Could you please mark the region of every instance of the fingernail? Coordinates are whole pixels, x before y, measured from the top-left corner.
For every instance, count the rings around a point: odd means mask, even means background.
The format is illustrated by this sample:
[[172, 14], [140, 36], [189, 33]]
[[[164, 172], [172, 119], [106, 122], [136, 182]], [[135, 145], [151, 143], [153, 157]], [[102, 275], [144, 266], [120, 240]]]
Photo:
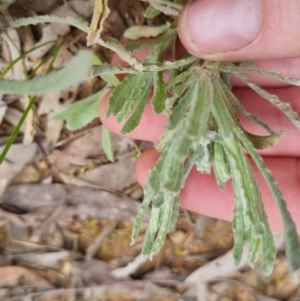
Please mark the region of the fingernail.
[[261, 29], [263, 17], [261, 0], [196, 0], [189, 5], [185, 10], [181, 19], [185, 28], [183, 33], [187, 35], [185, 39], [189, 41], [198, 51], [206, 53], [217, 53], [230, 51], [242, 48], [252, 43], [258, 35]]

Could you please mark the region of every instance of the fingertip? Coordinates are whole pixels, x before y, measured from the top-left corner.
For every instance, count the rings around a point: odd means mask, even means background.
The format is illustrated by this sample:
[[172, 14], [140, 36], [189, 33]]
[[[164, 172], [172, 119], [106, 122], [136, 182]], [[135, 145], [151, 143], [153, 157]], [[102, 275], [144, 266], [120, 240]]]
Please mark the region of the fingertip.
[[250, 0], [245, 1], [235, 0], [195, 0], [188, 3], [181, 13], [179, 20], [178, 30], [180, 38], [183, 44], [189, 52], [204, 59], [220, 61], [237, 61], [269, 59], [290, 58], [299, 56], [300, 43], [298, 37], [300, 28], [298, 20], [299, 19], [300, 1]]

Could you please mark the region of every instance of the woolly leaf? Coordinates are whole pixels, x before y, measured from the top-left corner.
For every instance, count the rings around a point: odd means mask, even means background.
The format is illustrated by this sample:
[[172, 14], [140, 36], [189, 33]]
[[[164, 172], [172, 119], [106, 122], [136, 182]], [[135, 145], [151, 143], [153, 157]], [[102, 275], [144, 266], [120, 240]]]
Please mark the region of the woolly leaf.
[[92, 64], [92, 53], [86, 50], [82, 50], [67, 66], [60, 70], [54, 73], [52, 73], [41, 78], [19, 81], [21, 80], [10, 80], [0, 79], [0, 89], [1, 93], [8, 94], [35, 95], [39, 95], [50, 92], [62, 90], [81, 82], [88, 78]]

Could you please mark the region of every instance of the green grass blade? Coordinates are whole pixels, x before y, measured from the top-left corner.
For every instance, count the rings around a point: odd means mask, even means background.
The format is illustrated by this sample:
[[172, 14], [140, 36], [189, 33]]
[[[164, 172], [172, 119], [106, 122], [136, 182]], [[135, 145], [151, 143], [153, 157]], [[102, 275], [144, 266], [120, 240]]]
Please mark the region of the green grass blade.
[[22, 115], [18, 123], [14, 129], [12, 134], [9, 138], [9, 139], [0, 155], [0, 165], [3, 162], [10, 148], [19, 132], [22, 126], [26, 119], [28, 114], [32, 108], [37, 98], [37, 97], [33, 96], [35, 97], [31, 97], [30, 101], [28, 105]]

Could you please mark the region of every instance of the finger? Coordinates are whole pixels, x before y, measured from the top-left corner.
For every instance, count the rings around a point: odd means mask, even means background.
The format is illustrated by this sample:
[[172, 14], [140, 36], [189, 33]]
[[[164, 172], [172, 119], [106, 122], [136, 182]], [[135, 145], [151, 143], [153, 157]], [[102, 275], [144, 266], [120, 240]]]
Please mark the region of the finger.
[[[205, 175], [198, 173], [194, 168], [187, 179], [185, 186], [182, 191], [180, 197], [180, 202], [181, 206], [189, 210], [220, 219], [228, 220], [232, 220], [234, 205], [234, 195], [231, 183], [227, 183], [226, 189], [222, 192], [218, 188], [213, 174]], [[287, 203], [287, 207], [297, 225], [298, 231], [300, 231], [300, 209], [299, 196], [300, 192], [299, 179], [299, 159], [291, 158], [265, 158], [265, 162], [267, 166], [271, 171], [278, 184], [279, 188], [283, 194]], [[260, 189], [270, 225], [273, 231], [278, 232], [283, 232], [281, 218], [273, 198], [267, 186], [260, 173], [254, 168]], [[149, 170], [155, 163], [159, 156], [158, 152], [152, 148], [147, 150], [142, 154], [137, 163], [136, 168], [137, 179], [142, 186], [145, 185]], [[282, 170], [286, 170], [289, 172], [283, 173]]]
[[300, 3], [298, 0], [283, 0], [279, 1], [269, 0], [250, 0], [246, 1], [234, 0], [195, 0], [188, 3], [181, 13], [179, 21], [179, 35], [183, 44], [189, 52], [202, 58], [211, 60], [230, 61], [236, 61], [300, 57], [300, 42], [299, 37], [300, 25], [299, 21]]
[[[163, 114], [155, 114], [152, 109], [150, 103], [148, 103], [145, 108], [139, 124], [133, 131], [125, 136], [134, 139], [150, 141], [154, 142], [158, 142], [161, 136], [164, 131], [167, 120], [167, 116]], [[99, 114], [102, 122], [110, 131], [119, 135], [120, 135], [124, 123], [118, 123], [116, 116], [111, 116], [107, 118], [104, 118], [106, 109], [107, 108], [109, 96], [111, 95], [111, 91], [106, 94], [100, 104]]]
[[[262, 154], [276, 156], [300, 156], [300, 146], [299, 131], [284, 114], [266, 100], [263, 99], [250, 89], [246, 88], [234, 89], [235, 93], [247, 110], [264, 121], [266, 123], [275, 131], [284, 131], [286, 135], [274, 146], [261, 151]], [[134, 131], [127, 135], [130, 138], [157, 142], [165, 130], [165, 126], [167, 122], [167, 117], [163, 114], [154, 114], [149, 103], [146, 107], [140, 123]], [[300, 88], [296, 87], [288, 87], [286, 88], [268, 89], [269, 93], [277, 94], [282, 100], [290, 103], [292, 107], [296, 112], [300, 112], [300, 105], [299, 100], [300, 92]], [[104, 113], [106, 109], [108, 100], [108, 94], [102, 102], [100, 108], [100, 116], [104, 125], [110, 130], [115, 133], [120, 134], [123, 124], [117, 123], [116, 117], [111, 117], [104, 119]], [[240, 116], [240, 120], [245, 129], [254, 134], [261, 135], [266, 135], [267, 133], [257, 125]]]

